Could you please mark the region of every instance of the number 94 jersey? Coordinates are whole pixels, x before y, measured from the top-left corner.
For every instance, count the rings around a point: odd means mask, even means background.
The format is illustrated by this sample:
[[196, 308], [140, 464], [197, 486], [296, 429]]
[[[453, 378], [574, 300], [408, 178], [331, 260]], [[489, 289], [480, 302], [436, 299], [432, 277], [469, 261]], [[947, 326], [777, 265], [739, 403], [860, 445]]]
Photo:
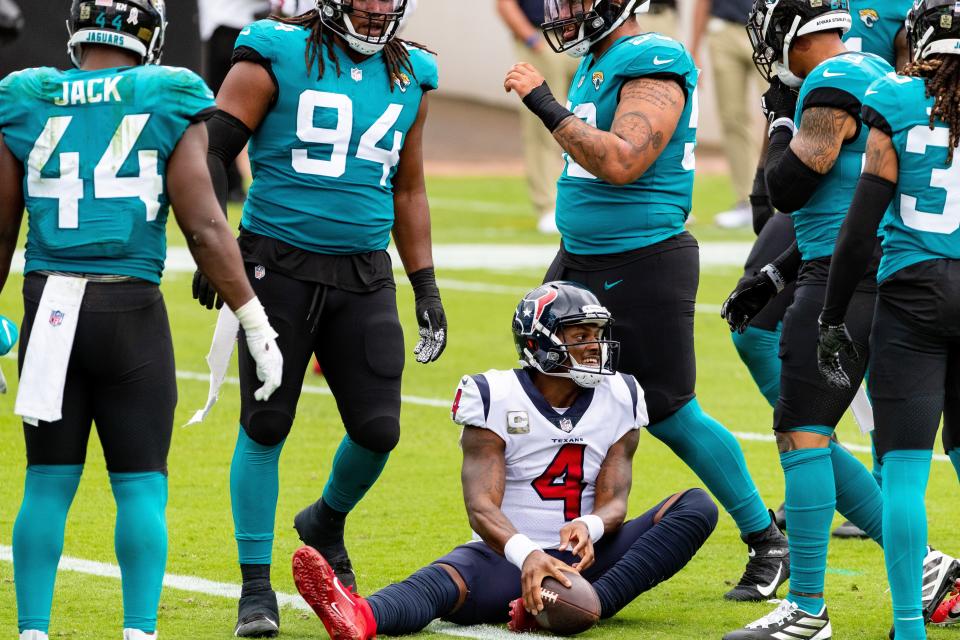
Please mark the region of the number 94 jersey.
[[0, 129], [7, 147], [25, 167], [23, 189], [28, 218], [25, 272], [48, 270], [78, 273], [125, 275], [159, 283], [166, 255], [165, 225], [169, 207], [165, 182], [166, 164], [188, 126], [209, 116], [214, 110], [213, 94], [199, 77], [187, 69], [151, 65], [90, 71], [35, 68], [11, 74], [0, 83]]
[[863, 102], [863, 120], [868, 126], [882, 130], [890, 136], [899, 161], [899, 178], [892, 207], [886, 213], [882, 223], [883, 238], [882, 243], [883, 253], [877, 279], [881, 282], [901, 269], [925, 260], [942, 259], [960, 260], [960, 164], [956, 155], [951, 165], [947, 163], [949, 140], [949, 126], [938, 119], [930, 129], [930, 114], [936, 99], [927, 96], [925, 80], [891, 74], [870, 85]]
[[501, 510], [519, 531], [544, 548], [559, 547], [559, 531], [567, 521], [593, 512], [596, 480], [609, 448], [630, 431], [644, 427], [649, 423], [643, 392], [632, 375], [620, 373], [604, 377], [596, 389], [582, 389], [574, 405], [561, 412], [550, 406], [535, 386], [527, 369], [491, 370], [483, 374], [463, 377], [457, 390], [452, 410], [452, 418], [457, 424], [491, 430], [505, 442], [506, 481]]
[[406, 135], [414, 123], [424, 94], [438, 86], [435, 56], [416, 47], [408, 48], [413, 69], [390, 82], [383, 51], [355, 64], [339, 46], [334, 47], [337, 64], [329, 59], [326, 44], [318, 55], [325, 71], [319, 79], [316, 62], [308, 72], [304, 58], [310, 31], [302, 27], [264, 19], [245, 28], [236, 41], [234, 59], [259, 63], [271, 73], [277, 87], [277, 100], [251, 138], [249, 147], [253, 178], [241, 221], [246, 230], [282, 241], [308, 251], [323, 254], [354, 254], [387, 249], [394, 218], [393, 181]]
[[566, 167], [559, 180], [556, 214], [565, 249], [572, 253], [589, 255], [621, 253], [652, 245], [682, 232], [692, 205], [695, 161], [694, 156], [698, 111], [696, 90], [698, 75], [691, 56], [680, 43], [658, 33], [647, 33], [637, 36], [621, 38], [598, 59], [591, 54], [584, 58], [575, 75], [570, 89], [568, 106], [576, 116], [603, 131], [610, 131], [619, 105], [621, 89], [626, 82], [642, 77], [675, 79], [684, 91], [685, 105], [675, 131], [657, 159], [636, 182], [622, 186], [615, 186], [595, 177], [565, 153]]

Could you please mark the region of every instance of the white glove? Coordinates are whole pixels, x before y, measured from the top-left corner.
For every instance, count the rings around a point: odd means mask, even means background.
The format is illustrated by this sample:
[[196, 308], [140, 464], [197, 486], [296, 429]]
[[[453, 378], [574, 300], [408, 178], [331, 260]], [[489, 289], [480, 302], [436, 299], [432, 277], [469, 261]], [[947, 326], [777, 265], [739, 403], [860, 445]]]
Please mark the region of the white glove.
[[283, 358], [276, 341], [278, 334], [270, 325], [264, 309], [258, 299], [255, 297], [234, 312], [245, 334], [249, 351], [256, 364], [256, 373], [259, 380], [265, 384], [254, 392], [254, 398], [259, 401], [267, 401], [281, 383], [283, 366]]

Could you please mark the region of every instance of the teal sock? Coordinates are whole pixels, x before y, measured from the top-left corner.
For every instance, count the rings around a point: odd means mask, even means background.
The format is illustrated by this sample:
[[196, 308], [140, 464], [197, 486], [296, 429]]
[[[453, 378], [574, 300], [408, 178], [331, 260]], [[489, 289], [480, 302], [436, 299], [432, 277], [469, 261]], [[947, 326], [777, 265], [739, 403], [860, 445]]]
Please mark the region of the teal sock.
[[374, 452], [355, 443], [345, 434], [333, 459], [332, 469], [323, 492], [323, 501], [336, 511], [348, 513], [355, 507], [380, 476], [389, 457], [389, 453]]
[[33, 465], [27, 467], [23, 500], [13, 528], [13, 542], [14, 579], [18, 611], [18, 628], [21, 633], [27, 630], [48, 631], [57, 568], [63, 547], [66, 517], [80, 481], [84, 465]]
[[720, 502], [735, 521], [742, 535], [761, 531], [770, 525], [771, 518], [748, 472], [741, 447], [734, 437], [718, 422], [703, 412], [695, 398], [673, 415], [648, 428], [649, 432], [668, 446], [691, 468]]
[[[836, 506], [836, 499], [831, 450], [827, 447], [796, 450], [779, 454], [785, 477], [785, 503], [790, 553], [790, 592], [787, 599], [798, 603], [796, 593], [818, 594], [823, 592], [831, 523]], [[813, 613], [819, 612], [823, 605], [823, 598], [806, 598], [804, 610]]]
[[921, 602], [922, 567], [927, 541], [927, 523], [924, 499], [931, 465], [932, 450], [898, 450], [886, 453], [882, 461], [884, 510], [883, 525], [885, 544], [885, 560], [893, 605], [894, 623], [897, 640], [926, 639]]
[[748, 369], [759, 390], [771, 406], [775, 406], [779, 395], [779, 386], [781, 366], [779, 354], [780, 331], [770, 331], [748, 326], [742, 334], [735, 332], [731, 334], [734, 345], [741, 359]]
[[279, 459], [284, 442], [271, 446], [261, 445], [249, 438], [241, 425], [230, 470], [231, 500], [240, 564], [271, 564], [277, 503], [279, 491]]
[[880, 488], [873, 477], [863, 464], [841, 445], [831, 441], [829, 445], [834, 474], [837, 510], [846, 518], [862, 529], [874, 540], [882, 546], [882, 524], [883, 502]]
[[960, 479], [960, 448], [955, 448], [947, 453], [950, 459], [958, 476], [958, 479]]
[[147, 633], [156, 631], [158, 610], [167, 556], [167, 530], [165, 516], [167, 500], [167, 476], [160, 472], [139, 473], [109, 473], [110, 481], [117, 507], [115, 534], [115, 549], [122, 576], [124, 628], [137, 629]]

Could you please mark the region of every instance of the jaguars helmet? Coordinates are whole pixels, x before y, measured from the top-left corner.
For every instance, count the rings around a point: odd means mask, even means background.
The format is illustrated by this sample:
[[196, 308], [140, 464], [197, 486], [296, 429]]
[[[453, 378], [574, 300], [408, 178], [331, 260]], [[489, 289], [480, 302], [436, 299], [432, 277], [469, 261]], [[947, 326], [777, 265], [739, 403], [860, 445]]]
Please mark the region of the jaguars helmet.
[[749, 14], [746, 27], [753, 50], [753, 60], [760, 73], [769, 81], [778, 76], [784, 84], [796, 88], [804, 82], [789, 70], [789, 50], [795, 38], [817, 32], [837, 30], [844, 34], [852, 28], [852, 19], [849, 12], [849, 0], [756, 0]]
[[23, 28], [24, 24], [24, 19], [21, 11], [18, 5], [12, 0], [0, 0], [0, 45], [13, 41], [19, 35]]
[[[513, 331], [516, 348], [521, 360], [521, 366], [528, 367], [547, 375], [571, 378], [579, 386], [587, 388], [597, 387], [604, 375], [614, 375], [619, 348], [619, 343], [611, 339], [612, 316], [591, 291], [578, 283], [563, 281], [547, 282], [525, 295], [517, 307], [513, 322]], [[568, 344], [563, 342], [561, 335], [563, 327], [579, 324], [599, 325], [602, 329], [599, 339], [594, 344], [599, 345], [601, 354], [599, 366], [587, 366], [577, 362], [567, 347], [582, 346], [587, 343]]]
[[131, 51], [140, 56], [144, 64], [160, 64], [167, 22], [165, 0], [72, 0], [70, 15], [67, 25], [69, 35], [68, 52], [74, 65], [80, 67], [80, 49], [85, 44], [114, 46]]
[[954, 0], [917, 0], [909, 12], [906, 21], [906, 29], [910, 52], [914, 61], [921, 60], [935, 54], [960, 54], [960, 4]]
[[[316, 7], [323, 25], [343, 37], [351, 48], [362, 55], [373, 55], [379, 52], [395, 37], [408, 9], [411, 0], [392, 0], [392, 10], [388, 12], [373, 12], [361, 9], [357, 5], [364, 0], [316, 0]], [[366, 31], [368, 35], [360, 34], [350, 17], [356, 18]]]
[[541, 27], [544, 37], [553, 50], [558, 53], [565, 53], [575, 58], [584, 57], [592, 47], [636, 14], [649, 11], [650, 0], [545, 0], [545, 20]]

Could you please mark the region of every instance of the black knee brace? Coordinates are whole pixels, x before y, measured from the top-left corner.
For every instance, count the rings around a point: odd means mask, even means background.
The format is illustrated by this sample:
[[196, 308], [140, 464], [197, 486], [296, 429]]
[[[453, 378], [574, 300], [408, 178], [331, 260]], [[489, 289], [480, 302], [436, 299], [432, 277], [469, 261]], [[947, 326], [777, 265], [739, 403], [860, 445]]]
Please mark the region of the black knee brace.
[[396, 447], [399, 441], [400, 433], [399, 418], [392, 416], [378, 416], [358, 426], [346, 425], [348, 435], [355, 443], [364, 448], [379, 453], [388, 453]]
[[288, 435], [292, 427], [293, 417], [283, 412], [269, 409], [254, 410], [243, 424], [244, 430], [250, 439], [263, 446], [275, 446], [281, 443]]

